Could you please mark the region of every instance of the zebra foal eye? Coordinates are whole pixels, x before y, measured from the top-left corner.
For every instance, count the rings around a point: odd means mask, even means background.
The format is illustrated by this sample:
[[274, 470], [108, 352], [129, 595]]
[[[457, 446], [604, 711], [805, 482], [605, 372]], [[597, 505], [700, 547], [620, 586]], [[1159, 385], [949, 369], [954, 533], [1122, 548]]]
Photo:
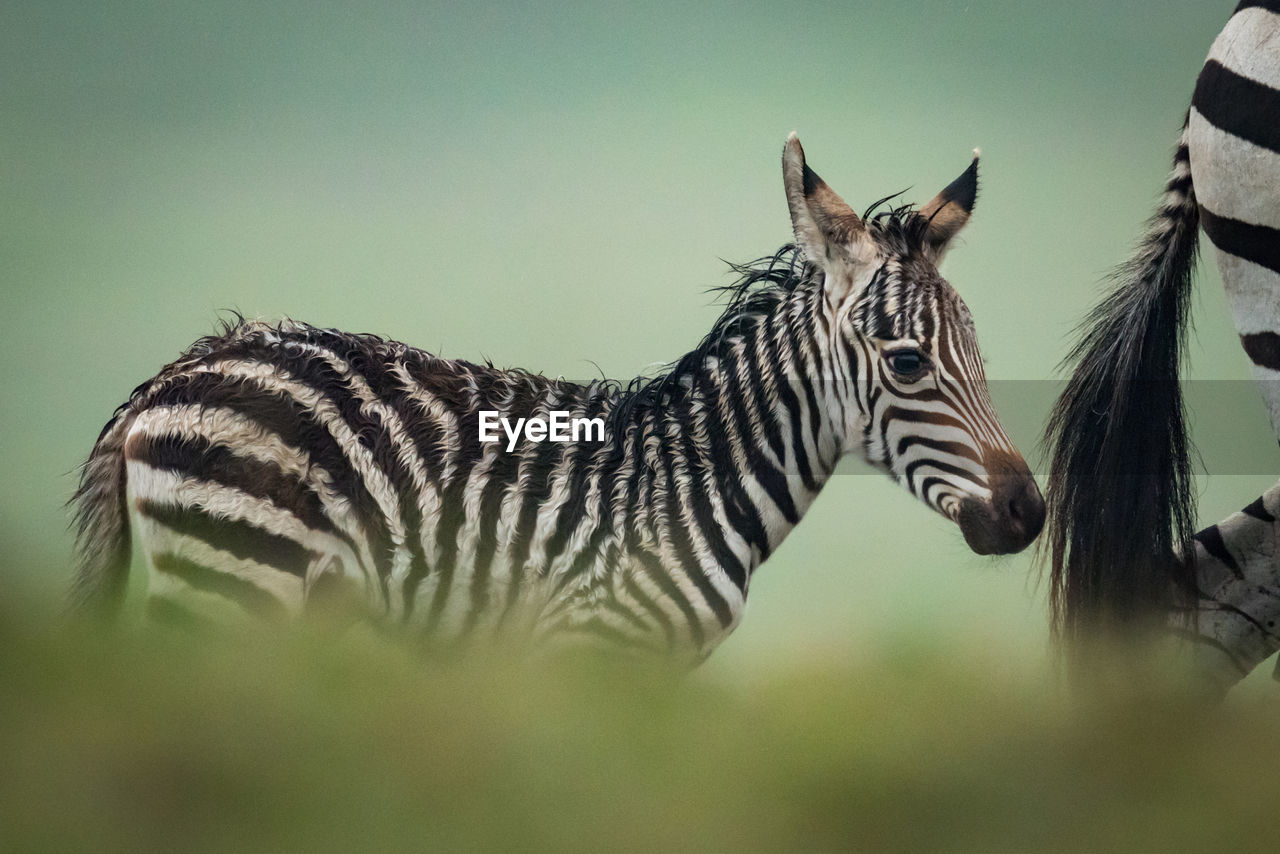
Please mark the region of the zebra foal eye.
[[919, 350], [908, 348], [891, 351], [885, 354], [885, 359], [892, 371], [902, 377], [913, 377], [921, 371], [925, 364], [925, 358]]

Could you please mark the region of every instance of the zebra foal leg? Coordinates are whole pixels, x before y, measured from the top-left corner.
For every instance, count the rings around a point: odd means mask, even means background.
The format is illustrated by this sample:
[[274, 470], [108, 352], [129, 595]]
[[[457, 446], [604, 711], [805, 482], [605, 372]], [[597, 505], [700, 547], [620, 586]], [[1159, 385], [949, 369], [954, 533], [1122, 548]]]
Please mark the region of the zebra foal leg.
[[201, 508], [143, 500], [133, 502], [131, 528], [147, 565], [147, 616], [154, 621], [170, 625], [205, 626], [288, 621], [300, 613], [305, 599], [305, 574], [284, 571], [267, 556], [249, 551], [246, 541], [234, 527], [222, 527], [220, 521]]

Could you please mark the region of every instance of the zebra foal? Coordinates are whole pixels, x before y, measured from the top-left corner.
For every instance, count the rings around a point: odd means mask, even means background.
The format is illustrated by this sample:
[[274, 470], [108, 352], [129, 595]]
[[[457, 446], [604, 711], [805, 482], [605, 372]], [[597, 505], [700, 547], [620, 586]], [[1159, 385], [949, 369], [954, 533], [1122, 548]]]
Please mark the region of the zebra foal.
[[[957, 525], [977, 553], [1017, 552], [1036, 538], [1045, 512], [1038, 487], [992, 411], [971, 315], [936, 265], [970, 215], [977, 193], [977, 161], [919, 211], [905, 206], [859, 216], [809, 168], [794, 134], [783, 149], [784, 185], [796, 242], [745, 268], [729, 305], [704, 340], [657, 377], [582, 384], [437, 357], [404, 344], [286, 321], [276, 325], [242, 321], [198, 343], [134, 392], [104, 429], [85, 467], [77, 495], [81, 561], [74, 592], [85, 603], [113, 604], [124, 590], [132, 538], [142, 546], [149, 570], [149, 607], [156, 616], [199, 621], [226, 611], [287, 619], [333, 591], [348, 591], [370, 617], [428, 638], [448, 640], [483, 634], [538, 640], [610, 642], [698, 661], [731, 631], [741, 617], [752, 574], [798, 522], [845, 453], [859, 453]], [[535, 441], [558, 421], [601, 426], [577, 442]], [[542, 432], [492, 442], [484, 432], [500, 420], [543, 425]]]

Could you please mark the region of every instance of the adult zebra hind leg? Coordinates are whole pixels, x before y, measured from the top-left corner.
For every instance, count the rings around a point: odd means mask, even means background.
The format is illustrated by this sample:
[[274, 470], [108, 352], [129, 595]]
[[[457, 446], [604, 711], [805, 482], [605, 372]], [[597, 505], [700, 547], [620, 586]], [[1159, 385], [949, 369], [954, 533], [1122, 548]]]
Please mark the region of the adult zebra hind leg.
[[1275, 489], [1245, 511], [1192, 537], [1195, 495], [1178, 373], [1199, 224], [1214, 245], [1236, 326], [1280, 437], [1280, 14], [1276, 1], [1241, 2], [1214, 44], [1198, 79], [1164, 199], [1133, 260], [1120, 271], [1116, 288], [1094, 311], [1085, 337], [1070, 356], [1077, 369], [1051, 417], [1047, 435], [1054, 452], [1048, 490], [1050, 513], [1047, 542], [1052, 569], [1052, 598], [1059, 637], [1067, 640], [1172, 614], [1171, 629], [1197, 637], [1207, 669], [1224, 668], [1217, 681], [1228, 686], [1276, 649], [1273, 620], [1280, 559], [1275, 546]]
[[[1220, 523], [1205, 528], [1195, 536], [1197, 579], [1200, 598], [1196, 628], [1189, 632], [1195, 672], [1217, 691], [1224, 692], [1280, 648], [1280, 482], [1258, 499]], [[1280, 680], [1280, 664], [1275, 675]]]
[[1240, 341], [1249, 358], [1276, 434], [1280, 439], [1280, 12], [1244, 3], [1215, 41], [1196, 85], [1188, 120], [1187, 139], [1203, 229], [1213, 246]]
[[[1212, 243], [1235, 324], [1276, 433], [1280, 439], [1280, 8], [1274, 3], [1241, 3], [1214, 43], [1196, 85], [1187, 126], [1187, 143], [1202, 227]], [[1203, 563], [1196, 574], [1200, 597], [1197, 655], [1215, 679], [1228, 686], [1280, 648], [1280, 484], [1245, 509], [1196, 535], [1196, 553]]]

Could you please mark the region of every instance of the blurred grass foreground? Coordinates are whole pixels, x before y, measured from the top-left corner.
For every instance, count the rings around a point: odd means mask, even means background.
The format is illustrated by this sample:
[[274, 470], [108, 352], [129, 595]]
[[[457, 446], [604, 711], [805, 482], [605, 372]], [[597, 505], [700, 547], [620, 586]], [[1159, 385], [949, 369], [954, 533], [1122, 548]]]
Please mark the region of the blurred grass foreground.
[[7, 851], [277, 851], [281, 850], [556, 851], [1276, 851], [1280, 820], [1280, 718], [1273, 692], [1243, 692], [1212, 710], [1188, 705], [1156, 686], [1083, 697], [1061, 690], [1050, 673], [1005, 666], [988, 652], [920, 641], [862, 654], [829, 650], [730, 680], [698, 672], [678, 677], [602, 663], [532, 667], [475, 658], [428, 662], [389, 641], [328, 639], [313, 631], [213, 640], [160, 631], [23, 623], [10, 606], [0, 610], [0, 763], [0, 849]]

